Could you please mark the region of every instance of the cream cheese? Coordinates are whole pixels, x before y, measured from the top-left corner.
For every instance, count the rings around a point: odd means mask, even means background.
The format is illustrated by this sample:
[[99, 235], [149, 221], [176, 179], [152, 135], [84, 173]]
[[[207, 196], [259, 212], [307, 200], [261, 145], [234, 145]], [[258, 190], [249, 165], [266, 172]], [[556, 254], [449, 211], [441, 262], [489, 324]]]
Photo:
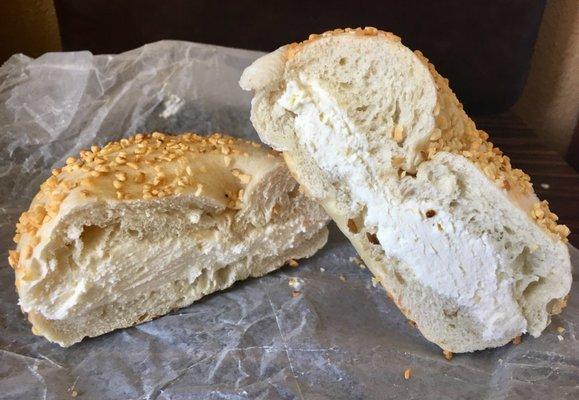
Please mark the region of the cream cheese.
[[[513, 260], [506, 259], [505, 255], [489, 237], [479, 236], [466, 229], [466, 225], [446, 212], [440, 210], [435, 219], [436, 223], [424, 217], [423, 212], [432, 207], [444, 211], [443, 204], [437, 204], [437, 198], [426, 199], [401, 193], [397, 181], [393, 176], [398, 170], [392, 166], [392, 157], [398, 154], [396, 145], [391, 141], [382, 141], [381, 147], [373, 147], [351, 122], [332, 96], [318, 82], [301, 78], [287, 82], [285, 91], [278, 101], [279, 105], [295, 114], [295, 131], [299, 142], [333, 180], [348, 183], [352, 198], [359, 205], [365, 205], [367, 209], [365, 226], [376, 226], [378, 239], [389, 255], [401, 260], [410, 268], [417, 279], [437, 293], [454, 301], [481, 322], [485, 328], [483, 335], [485, 340], [500, 339], [514, 336], [526, 330], [527, 323], [513, 294], [513, 279], [501, 273]], [[457, 190], [457, 181], [448, 170], [444, 182], [437, 182], [449, 191]], [[422, 163], [419, 170], [423, 168], [427, 163]], [[460, 157], [447, 153], [452, 157]]]

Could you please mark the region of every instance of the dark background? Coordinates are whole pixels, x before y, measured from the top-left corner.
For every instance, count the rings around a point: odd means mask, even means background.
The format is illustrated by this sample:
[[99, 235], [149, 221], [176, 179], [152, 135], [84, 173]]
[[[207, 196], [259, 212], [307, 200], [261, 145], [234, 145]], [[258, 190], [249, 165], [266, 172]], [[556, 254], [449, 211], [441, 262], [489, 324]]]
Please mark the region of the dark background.
[[546, 0], [477, 0], [301, 1], [295, 1], [123, 0], [54, 0], [61, 32], [63, 50], [89, 50], [95, 53], [117, 53], [137, 47], [149, 42], [165, 39], [177, 39], [235, 47], [270, 51], [284, 44], [305, 39], [310, 34], [341, 27], [374, 26], [383, 30], [391, 31], [402, 37], [404, 43], [411, 48], [421, 50], [433, 63], [441, 74], [450, 79], [451, 86], [468, 111], [474, 114], [490, 114], [506, 110], [517, 100], [525, 83], [533, 50]]

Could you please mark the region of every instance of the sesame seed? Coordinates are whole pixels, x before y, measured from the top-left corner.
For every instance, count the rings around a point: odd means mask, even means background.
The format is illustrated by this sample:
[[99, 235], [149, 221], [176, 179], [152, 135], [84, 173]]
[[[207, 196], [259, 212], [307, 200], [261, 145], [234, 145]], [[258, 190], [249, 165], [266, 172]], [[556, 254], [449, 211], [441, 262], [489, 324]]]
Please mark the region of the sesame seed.
[[288, 262], [288, 265], [292, 267], [298, 267], [299, 265], [299, 264], [296, 260], [292, 259], [291, 258]]
[[347, 224], [348, 230], [351, 232], [355, 234], [359, 232], [358, 228], [354, 220], [352, 219], [348, 219]]
[[203, 190], [203, 185], [200, 183], [198, 183], [197, 186], [197, 188], [195, 192], [195, 196], [200, 196]]
[[145, 177], [146, 177], [145, 173], [141, 172], [140, 172], [135, 176], [134, 181], [137, 183], [143, 183], [145, 181]]
[[397, 143], [401, 143], [404, 139], [404, 130], [402, 126], [403, 125], [397, 124], [394, 129], [393, 137], [394, 139]]
[[109, 167], [105, 165], [96, 165], [94, 169], [95, 169], [95, 171], [103, 173], [107, 173], [110, 172], [110, 167]]

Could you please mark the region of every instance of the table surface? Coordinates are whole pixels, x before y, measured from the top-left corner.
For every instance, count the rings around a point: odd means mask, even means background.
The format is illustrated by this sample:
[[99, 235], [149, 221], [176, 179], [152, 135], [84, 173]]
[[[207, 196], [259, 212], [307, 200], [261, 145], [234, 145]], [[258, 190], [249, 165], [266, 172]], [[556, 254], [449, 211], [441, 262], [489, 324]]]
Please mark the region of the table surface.
[[518, 118], [511, 113], [505, 113], [498, 115], [474, 117], [477, 127], [489, 133], [492, 142], [510, 157], [513, 166], [521, 169], [530, 175], [535, 190], [540, 199], [549, 201], [551, 211], [559, 216], [559, 222], [568, 226], [571, 231], [569, 238], [570, 243], [579, 248], [579, 173], [566, 163], [560, 155], [546, 146], [540, 138]]

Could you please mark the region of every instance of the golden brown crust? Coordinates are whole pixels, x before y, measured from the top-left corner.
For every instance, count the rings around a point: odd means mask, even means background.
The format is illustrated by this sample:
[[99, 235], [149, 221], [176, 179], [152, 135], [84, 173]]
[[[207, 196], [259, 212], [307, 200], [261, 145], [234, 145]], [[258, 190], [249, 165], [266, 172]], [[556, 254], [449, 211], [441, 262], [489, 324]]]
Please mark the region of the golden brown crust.
[[[235, 138], [217, 133], [207, 137], [191, 133], [174, 136], [156, 132], [151, 134], [138, 134], [132, 137], [109, 143], [102, 148], [95, 146], [80, 152], [80, 158], [68, 157], [64, 167], [52, 170], [52, 174], [40, 187], [40, 191], [33, 200], [29, 209], [21, 215], [17, 224], [14, 242], [18, 245], [18, 249], [9, 251], [9, 264], [15, 269], [31, 256], [35, 247], [40, 243], [39, 229], [57, 216], [64, 201], [73, 194], [81, 199], [98, 199], [122, 201], [154, 199], [189, 192], [199, 196], [204, 193], [204, 185], [197, 178], [205, 174], [208, 170], [202, 162], [193, 167], [193, 161], [202, 155], [212, 154], [226, 167], [230, 166], [232, 157], [248, 157], [253, 148], [262, 146], [250, 141]], [[227, 208], [240, 209], [245, 186], [250, 182], [251, 176], [233, 167], [230, 174], [238, 180], [239, 187], [226, 193]], [[278, 157], [272, 152], [267, 152], [267, 157]], [[22, 279], [26, 279], [26, 271], [20, 271]]]
[[382, 31], [373, 27], [365, 27], [363, 28], [360, 27], [356, 28], [337, 29], [324, 32], [320, 34], [313, 34], [309, 35], [308, 39], [298, 43], [293, 43], [288, 45], [285, 52], [285, 56], [288, 60], [294, 57], [304, 46], [312, 43], [322, 38], [345, 34], [349, 34], [359, 36], [380, 36], [392, 41], [402, 41], [399, 37], [390, 32]]

